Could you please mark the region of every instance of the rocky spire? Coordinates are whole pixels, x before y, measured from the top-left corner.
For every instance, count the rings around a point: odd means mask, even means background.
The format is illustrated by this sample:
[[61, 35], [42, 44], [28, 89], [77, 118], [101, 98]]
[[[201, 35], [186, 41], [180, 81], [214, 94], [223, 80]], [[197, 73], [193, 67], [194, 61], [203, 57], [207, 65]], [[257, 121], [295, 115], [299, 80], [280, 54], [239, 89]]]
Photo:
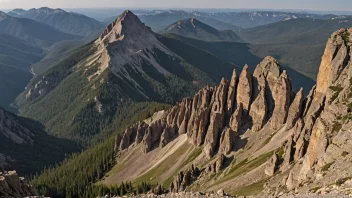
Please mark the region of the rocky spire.
[[236, 100], [237, 101], [237, 105], [238, 107], [241, 103], [243, 105], [243, 109], [246, 115], [248, 113], [251, 101], [252, 93], [252, 76], [249, 70], [249, 66], [247, 65], [245, 65], [240, 75], [238, 84]]
[[327, 90], [336, 80], [345, 66], [349, 58], [349, 46], [346, 45], [348, 40], [352, 40], [352, 28], [348, 29], [341, 29], [338, 31], [333, 33], [327, 43], [322, 59], [317, 78], [317, 92], [325, 94]]
[[265, 94], [265, 88], [266, 87], [262, 88], [259, 94], [252, 104], [251, 106], [250, 113], [251, 114], [249, 114], [252, 119], [253, 126], [252, 127], [252, 131], [259, 131], [264, 125], [266, 121], [267, 110], [267, 106]]
[[272, 112], [271, 125], [272, 129], [276, 130], [280, 128], [280, 126], [284, 124], [286, 121], [290, 103], [291, 101], [291, 92], [292, 94], [291, 82], [288, 76], [286, 71], [283, 71], [278, 80], [275, 84], [274, 87], [272, 94], [275, 102], [275, 107], [273, 113]]
[[238, 75], [236, 69], [234, 69], [233, 72], [231, 79], [227, 96], [227, 104], [226, 108], [228, 115], [231, 115], [234, 108], [235, 102], [236, 91], [238, 80]]
[[220, 84], [212, 98], [213, 102], [210, 117], [210, 124], [208, 128], [206, 136], [203, 150], [205, 154], [208, 158], [210, 158], [214, 155], [214, 151], [215, 151], [218, 144], [219, 136], [222, 131], [224, 125], [225, 111], [225, 104], [227, 96], [228, 90], [228, 81], [224, 79], [223, 78]]

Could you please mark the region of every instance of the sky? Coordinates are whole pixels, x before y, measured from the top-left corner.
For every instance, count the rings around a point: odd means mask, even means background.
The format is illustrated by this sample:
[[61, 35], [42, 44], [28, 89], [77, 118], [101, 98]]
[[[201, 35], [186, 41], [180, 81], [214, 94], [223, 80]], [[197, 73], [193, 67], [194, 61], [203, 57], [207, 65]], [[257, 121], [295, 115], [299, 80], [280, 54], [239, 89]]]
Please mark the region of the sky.
[[352, 11], [352, 0], [0, 0], [0, 10], [18, 8], [22, 8], [26, 9], [31, 8], [45, 7], [58, 8], [113, 8], [111, 7], [118, 8], [220, 8], [243, 9], [290, 9], [311, 10], [344, 11]]

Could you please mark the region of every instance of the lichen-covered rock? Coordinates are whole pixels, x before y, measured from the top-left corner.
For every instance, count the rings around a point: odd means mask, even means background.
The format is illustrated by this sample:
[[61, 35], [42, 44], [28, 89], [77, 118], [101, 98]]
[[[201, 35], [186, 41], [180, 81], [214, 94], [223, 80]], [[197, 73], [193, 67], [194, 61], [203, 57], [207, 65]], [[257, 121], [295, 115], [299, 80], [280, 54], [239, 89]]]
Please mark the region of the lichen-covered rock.
[[301, 118], [302, 112], [303, 93], [303, 88], [301, 88], [299, 92], [296, 94], [295, 98], [292, 103], [289, 109], [288, 114], [287, 120], [286, 123], [286, 128], [287, 130], [293, 128], [299, 118]]
[[286, 121], [290, 103], [291, 101], [291, 92], [292, 94], [291, 82], [288, 76], [286, 71], [283, 71], [275, 85], [274, 88], [273, 92], [272, 92], [275, 103], [275, 107], [273, 113], [272, 112], [271, 125], [272, 129], [275, 130], [279, 129]]
[[243, 105], [243, 109], [246, 115], [248, 113], [251, 102], [252, 96], [252, 76], [249, 70], [249, 69], [248, 65], [245, 65], [240, 75], [238, 83], [236, 101], [238, 107], [241, 103]]
[[265, 88], [262, 88], [262, 89], [257, 97], [254, 101], [251, 106], [250, 112], [249, 114], [252, 120], [253, 125], [252, 127], [252, 131], [256, 132], [260, 130], [264, 125], [266, 121], [267, 111], [267, 105], [265, 95]]

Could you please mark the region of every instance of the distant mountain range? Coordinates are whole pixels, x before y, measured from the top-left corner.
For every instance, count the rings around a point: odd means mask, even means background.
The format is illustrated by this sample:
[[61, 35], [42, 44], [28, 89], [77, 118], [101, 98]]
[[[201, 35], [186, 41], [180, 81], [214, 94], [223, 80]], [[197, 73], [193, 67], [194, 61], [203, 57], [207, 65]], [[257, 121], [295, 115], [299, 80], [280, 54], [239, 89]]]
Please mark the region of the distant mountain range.
[[300, 72], [313, 79], [316, 79], [320, 62], [320, 57], [324, 50], [326, 39], [333, 32], [341, 28], [352, 27], [352, 17], [348, 16], [337, 16], [339, 17], [334, 17], [328, 20], [324, 20], [308, 18], [292, 19], [249, 29], [237, 31], [236, 33], [247, 42], [252, 44], [251, 49], [252, 53], [260, 57], [265, 57], [267, 54], [278, 58], [283, 64], [292, 68], [295, 70]]
[[30, 19], [24, 18], [18, 18], [7, 15], [6, 13], [0, 12], [0, 33], [8, 34], [17, 37], [26, 41], [36, 46], [41, 47], [48, 47], [57, 42], [64, 40], [70, 40], [83, 38], [81, 37], [70, 34], [64, 33], [50, 26]]
[[174, 23], [167, 28], [158, 33], [165, 34], [171, 33], [176, 34], [182, 36], [200, 40], [209, 41], [223, 41], [240, 42], [242, 41], [240, 37], [235, 33], [231, 30], [218, 30], [208, 25], [201, 22], [194, 18], [190, 18], [190, 19], [181, 20]]
[[[303, 13], [280, 12], [270, 11], [259, 11], [237, 12], [214, 12], [212, 13], [196, 11], [172, 10], [159, 10], [155, 11], [143, 12], [138, 13], [138, 17], [155, 31], [159, 31], [166, 28], [171, 24], [177, 21], [189, 18], [195, 18], [202, 22], [220, 30], [224, 30], [229, 29], [234, 30], [250, 28], [269, 24], [291, 19], [302, 18], [325, 19], [330, 19], [338, 16], [335, 15], [326, 15]], [[108, 23], [112, 22], [115, 17], [111, 17], [113, 18], [106, 19], [104, 23]]]
[[67, 12], [61, 9], [53, 9], [46, 7], [36, 9], [34, 8], [29, 10], [17, 9], [11, 10], [13, 11], [8, 12], [8, 15], [15, 17], [27, 18], [35, 20], [39, 22], [44, 23], [53, 27], [61, 31], [69, 34], [83, 36], [85, 37], [90, 36], [102, 31], [104, 29], [104, 25], [98, 21], [94, 19], [88, 17], [84, 15], [72, 12]]

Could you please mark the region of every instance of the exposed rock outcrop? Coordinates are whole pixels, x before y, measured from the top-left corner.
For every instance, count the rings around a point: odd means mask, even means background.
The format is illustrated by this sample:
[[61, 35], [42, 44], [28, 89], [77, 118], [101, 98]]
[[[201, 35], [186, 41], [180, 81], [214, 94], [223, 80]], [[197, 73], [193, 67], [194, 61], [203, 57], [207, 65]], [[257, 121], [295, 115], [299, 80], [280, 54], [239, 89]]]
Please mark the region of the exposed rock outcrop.
[[248, 114], [249, 109], [252, 97], [252, 76], [249, 70], [249, 69], [248, 65], [245, 65], [240, 75], [237, 90], [237, 94], [236, 99], [237, 105], [238, 107], [241, 103], [243, 107], [243, 109], [245, 114]]
[[295, 98], [292, 103], [289, 109], [288, 114], [287, 120], [286, 123], [286, 128], [287, 130], [293, 128], [299, 118], [301, 118], [302, 112], [302, 103], [304, 98], [303, 93], [303, 89], [301, 88], [299, 92], [296, 94]]
[[192, 107], [192, 111], [190, 119], [188, 123], [187, 132], [188, 138], [189, 136], [189, 141], [194, 145], [199, 146], [204, 143], [204, 139], [206, 134], [207, 126], [209, 123], [210, 101], [214, 91], [213, 88], [206, 87], [199, 91], [195, 96], [193, 100]]
[[22, 197], [37, 196], [38, 194], [35, 188], [27, 183], [25, 179], [23, 178], [18, 177], [16, 171], [10, 171], [4, 173], [0, 172], [0, 197], [15, 197], [17, 198]]
[[277, 169], [278, 161], [278, 157], [276, 153], [275, 152], [270, 160], [267, 164], [265, 170], [265, 174], [269, 176], [273, 176], [275, 173]]
[[221, 153], [228, 154], [232, 151], [234, 144], [234, 143], [237, 133], [236, 133], [229, 128], [226, 127], [223, 131], [221, 135], [220, 142], [219, 150]]
[[230, 123], [229, 124], [232, 131], [237, 132], [238, 132], [239, 129], [242, 123], [242, 119], [243, 107], [242, 103], [240, 103], [236, 110], [232, 115], [230, 119]]
[[196, 166], [192, 165], [191, 168], [185, 171], [182, 171], [175, 175], [174, 178], [174, 179], [170, 186], [170, 192], [179, 192], [183, 191], [191, 184], [195, 181], [200, 174], [200, 171]]
[[227, 96], [228, 88], [228, 81], [224, 79], [223, 78], [219, 86], [216, 90], [214, 95], [213, 96], [212, 100], [213, 102], [210, 117], [210, 124], [207, 131], [205, 139], [203, 151], [208, 158], [211, 158], [214, 154], [215, 151], [218, 144], [218, 141], [220, 136], [224, 125], [225, 111], [225, 104]]
[[272, 112], [271, 125], [272, 129], [275, 130], [279, 129], [286, 121], [290, 103], [291, 101], [292, 86], [289, 78], [286, 71], [283, 71], [275, 85], [272, 93], [275, 103], [275, 107], [273, 113]]
[[236, 69], [234, 69], [233, 72], [230, 83], [227, 96], [227, 104], [226, 108], [228, 116], [229, 115], [231, 115], [235, 106], [236, 92], [238, 80], [238, 75]]
[[262, 88], [259, 94], [252, 104], [251, 107], [250, 112], [249, 114], [252, 119], [253, 126], [252, 127], [252, 131], [254, 131], [255, 132], [260, 130], [264, 125], [266, 121], [267, 111], [268, 107], [267, 106], [265, 94], [265, 88], [266, 87]]

